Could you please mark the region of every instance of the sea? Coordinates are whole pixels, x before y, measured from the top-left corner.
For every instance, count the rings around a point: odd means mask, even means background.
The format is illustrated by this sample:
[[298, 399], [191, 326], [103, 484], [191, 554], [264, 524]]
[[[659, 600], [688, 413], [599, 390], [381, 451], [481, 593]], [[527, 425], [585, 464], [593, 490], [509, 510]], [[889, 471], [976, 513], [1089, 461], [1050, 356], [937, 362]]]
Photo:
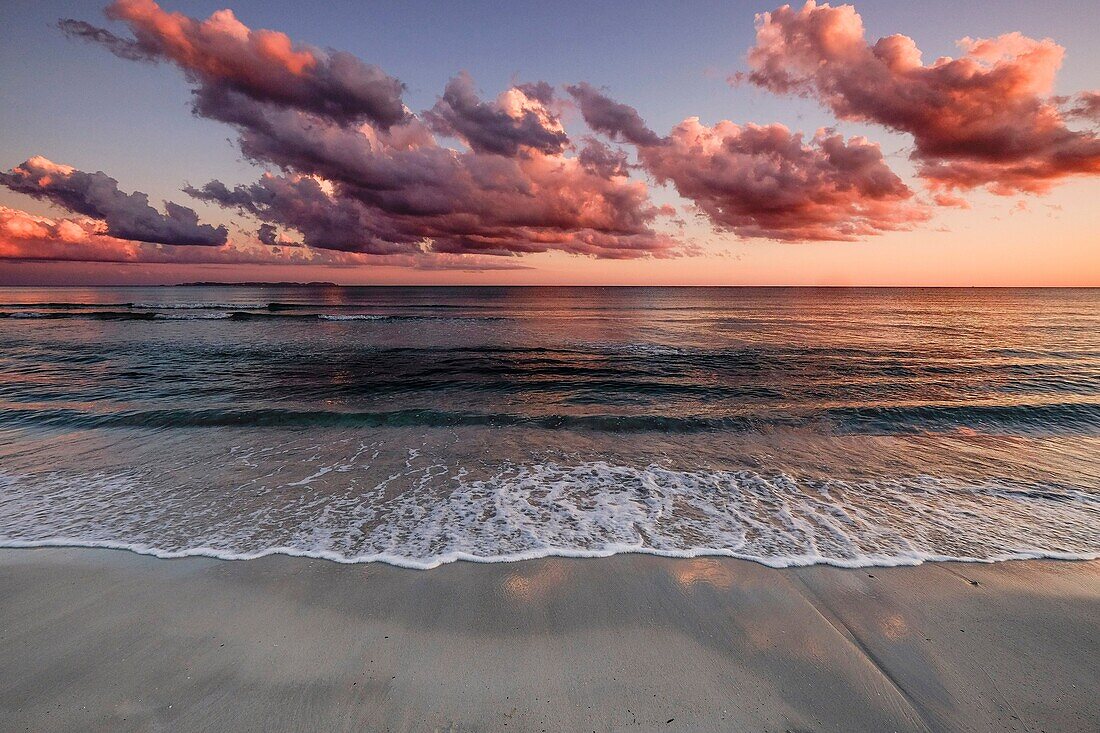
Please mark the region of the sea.
[[277, 553], [352, 563], [379, 561], [424, 570], [454, 561], [500, 562], [547, 556], [594, 557], [633, 552], [675, 557], [730, 556], [778, 567], [817, 564], [849, 567], [1024, 558], [1100, 558], [1100, 289], [924, 289], [217, 286], [139, 288], [0, 288], [0, 547], [112, 547], [169, 558], [195, 555], [241, 560]]

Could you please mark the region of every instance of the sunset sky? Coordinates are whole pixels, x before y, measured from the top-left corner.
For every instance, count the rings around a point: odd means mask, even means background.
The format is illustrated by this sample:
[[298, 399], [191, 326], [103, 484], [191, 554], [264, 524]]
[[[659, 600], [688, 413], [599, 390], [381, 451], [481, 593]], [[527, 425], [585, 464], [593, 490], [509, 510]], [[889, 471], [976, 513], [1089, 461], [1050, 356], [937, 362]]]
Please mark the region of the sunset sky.
[[195, 280], [322, 280], [348, 284], [1001, 285], [1100, 286], [1100, 62], [1094, 2], [860, 2], [852, 6], [745, 2], [651, 3], [511, 3], [343, 2], [119, 0], [113, 4], [15, 0], [0, 11], [0, 285], [160, 284]]

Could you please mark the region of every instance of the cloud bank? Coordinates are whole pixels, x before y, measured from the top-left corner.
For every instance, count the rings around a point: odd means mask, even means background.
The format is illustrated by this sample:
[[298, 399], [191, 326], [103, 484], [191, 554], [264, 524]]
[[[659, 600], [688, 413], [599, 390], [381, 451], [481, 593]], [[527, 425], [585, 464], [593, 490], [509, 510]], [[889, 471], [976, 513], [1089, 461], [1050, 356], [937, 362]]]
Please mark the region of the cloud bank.
[[210, 263], [234, 264], [276, 262], [289, 264], [309, 260], [302, 254], [266, 250], [247, 252], [228, 245], [199, 247], [172, 245], [166, 246], [117, 237], [110, 234], [105, 222], [92, 218], [53, 218], [38, 216], [20, 210], [0, 206], [0, 258], [5, 260], [140, 263], [178, 263], [187, 264]]
[[523, 264], [498, 258], [427, 253], [372, 257], [351, 253], [311, 250], [266, 237], [275, 235], [273, 229], [260, 234], [256, 242], [231, 242], [217, 247], [197, 247], [181, 245], [162, 245], [117, 238], [107, 234], [105, 222], [90, 218], [53, 218], [34, 215], [21, 210], [0, 206], [0, 261], [47, 262], [76, 262], [205, 265], [323, 265], [335, 267], [395, 267], [428, 271], [457, 270], [465, 271], [516, 270], [527, 269]]
[[[60, 20], [61, 30], [133, 62], [173, 64], [193, 88], [192, 113], [233, 127], [242, 154], [267, 172], [245, 184], [215, 180], [183, 189], [192, 196], [256, 220], [248, 239], [231, 243], [226, 227], [200, 223], [195, 210], [167, 201], [159, 212], [142, 192], [124, 193], [105, 172], [87, 173], [35, 156], [0, 176], [0, 184], [74, 213], [77, 217], [52, 219], [0, 208], [0, 258], [132, 262], [306, 262], [339, 265], [384, 264], [430, 269], [513, 269], [519, 256], [553, 251], [604, 259], [667, 258], [698, 252], [670, 233], [676, 211], [653, 203], [648, 183], [671, 187], [718, 231], [785, 242], [848, 241], [919, 226], [931, 217], [932, 204], [966, 206], [965, 192], [982, 187], [999, 194], [1041, 193], [1069, 177], [1100, 174], [1100, 137], [1089, 127], [1100, 123], [1100, 91], [1054, 97], [1053, 84], [1065, 50], [1049, 39], [1035, 40], [1017, 33], [960, 41], [961, 56], [924, 63], [914, 40], [900, 34], [869, 42], [855, 8], [808, 2], [798, 10], [786, 5], [757, 17], [756, 41], [748, 53], [749, 72], [736, 77], [775, 94], [812, 97], [841, 119], [870, 123], [913, 136], [912, 158], [930, 196], [919, 196], [890, 169], [878, 143], [825, 128], [807, 135], [780, 124], [705, 123], [690, 115], [663, 135], [652, 130], [637, 110], [584, 81], [565, 87], [564, 98], [546, 81], [514, 84], [496, 96], [484, 96], [468, 73], [454, 75], [430, 108], [416, 113], [404, 104], [404, 83], [352, 54], [300, 44], [278, 31], [249, 28], [227, 9], [202, 20], [163, 9], [151, 0], [114, 0], [104, 13], [127, 30], [121, 34], [80, 20]], [[574, 139], [566, 129], [575, 107], [588, 130]]]
[[[308, 247], [380, 255], [423, 252], [504, 255], [557, 251], [603, 258], [668, 257], [683, 252], [678, 242], [654, 229], [657, 218], [671, 212], [651, 204], [645, 183], [605, 169], [594, 169], [567, 153], [573, 146], [551, 107], [552, 89], [545, 83], [515, 85], [491, 102], [481, 101], [469, 76], [453, 78], [434, 107], [421, 115], [392, 113], [400, 105], [400, 82], [383, 84], [391, 93], [380, 102], [375, 81], [389, 78], [373, 67], [335, 52], [322, 53], [293, 43], [283, 34], [248, 29], [226, 10], [200, 21], [164, 11], [149, 0], [121, 0], [108, 7], [108, 16], [127, 22], [135, 38], [126, 40], [65, 22], [63, 27], [124, 57], [173, 61], [195, 86], [194, 113], [236, 127], [242, 152], [255, 161], [282, 170], [253, 184], [231, 187], [217, 180], [188, 190], [197, 197], [248, 213], [262, 222], [297, 231]], [[436, 135], [459, 138], [469, 150], [459, 150], [443, 145]]]

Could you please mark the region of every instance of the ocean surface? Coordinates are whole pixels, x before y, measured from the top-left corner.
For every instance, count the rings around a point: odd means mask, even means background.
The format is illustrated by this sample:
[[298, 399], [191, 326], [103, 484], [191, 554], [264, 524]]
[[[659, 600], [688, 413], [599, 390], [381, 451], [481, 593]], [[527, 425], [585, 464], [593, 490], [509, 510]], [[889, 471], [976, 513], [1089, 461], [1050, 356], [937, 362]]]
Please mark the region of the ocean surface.
[[162, 287], [75, 289], [0, 289], [0, 546], [70, 545], [120, 547], [167, 557], [201, 555], [240, 559], [280, 553], [428, 568], [458, 559], [501, 561], [550, 555], [589, 556], [638, 551], [671, 556], [727, 555], [779, 566], [820, 563], [848, 566], [909, 564], [948, 559], [991, 561], [1027, 557], [1090, 558], [1100, 557], [1100, 290], [557, 288]]

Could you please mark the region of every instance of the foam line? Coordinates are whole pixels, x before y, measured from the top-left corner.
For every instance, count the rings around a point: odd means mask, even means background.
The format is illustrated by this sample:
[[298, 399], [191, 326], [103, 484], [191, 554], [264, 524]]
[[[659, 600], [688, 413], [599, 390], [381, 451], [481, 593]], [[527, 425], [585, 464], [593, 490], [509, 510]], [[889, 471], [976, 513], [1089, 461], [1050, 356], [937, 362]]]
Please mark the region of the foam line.
[[420, 559], [387, 553], [347, 557], [332, 551], [304, 550], [288, 547], [274, 547], [251, 553], [234, 553], [207, 547], [197, 547], [184, 550], [166, 550], [139, 544], [102, 540], [83, 540], [68, 538], [51, 538], [31, 541], [0, 539], [0, 549], [71, 548], [120, 550], [163, 559], [207, 558], [228, 561], [250, 561], [272, 556], [282, 556], [322, 560], [342, 564], [382, 563], [406, 569], [427, 570], [460, 561], [487, 564], [510, 563], [553, 557], [577, 559], [598, 559], [623, 554], [639, 554], [678, 559], [721, 557], [750, 561], [776, 569], [822, 565], [848, 569], [875, 567], [909, 567], [931, 562], [949, 562], [991, 564], [1008, 561], [1045, 559], [1067, 561], [1088, 561], [1100, 559], [1100, 552], [1073, 553], [1038, 550], [1007, 553], [985, 558], [917, 553], [908, 557], [871, 556], [850, 560], [805, 555], [782, 558], [768, 558], [715, 548], [702, 548], [691, 550], [662, 550], [634, 545], [625, 545], [594, 550], [563, 548], [548, 548], [504, 555], [480, 555], [463, 552], [452, 552], [426, 559]]

